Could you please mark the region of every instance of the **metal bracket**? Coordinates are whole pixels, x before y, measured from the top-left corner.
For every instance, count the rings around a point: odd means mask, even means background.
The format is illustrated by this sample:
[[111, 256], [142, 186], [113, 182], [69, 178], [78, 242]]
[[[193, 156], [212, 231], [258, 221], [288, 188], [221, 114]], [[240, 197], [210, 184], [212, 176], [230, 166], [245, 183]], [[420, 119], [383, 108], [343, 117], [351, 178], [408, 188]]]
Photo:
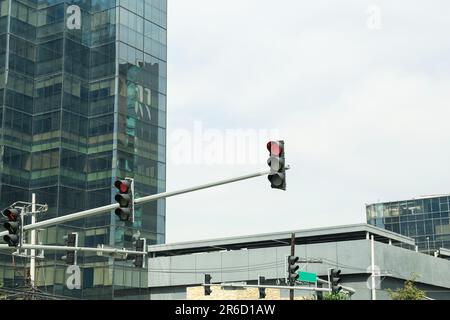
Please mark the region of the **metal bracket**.
[[[100, 244], [96, 247], [100, 250], [96, 252], [97, 256], [105, 256], [110, 257], [116, 259], [126, 260], [128, 253], [114, 252], [105, 252], [104, 249], [115, 249], [114, 247], [106, 246], [104, 244]], [[126, 250], [124, 247], [123, 250]]]
[[31, 208], [33, 204], [28, 202], [27, 202], [20, 201], [16, 202], [1, 211], [3, 212], [8, 209], [21, 209], [21, 215], [27, 216], [32, 215], [38, 213], [44, 213], [48, 211], [48, 205], [46, 204], [35, 204], [36, 208], [36, 210], [34, 213]]

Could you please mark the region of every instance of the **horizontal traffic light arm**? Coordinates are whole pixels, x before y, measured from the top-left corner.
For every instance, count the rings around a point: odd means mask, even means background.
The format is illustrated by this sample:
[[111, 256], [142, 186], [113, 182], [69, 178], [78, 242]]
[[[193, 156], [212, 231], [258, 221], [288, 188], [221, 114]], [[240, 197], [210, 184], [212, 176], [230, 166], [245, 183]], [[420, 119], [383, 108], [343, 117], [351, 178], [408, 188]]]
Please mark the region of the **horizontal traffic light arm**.
[[[210, 188], [228, 184], [268, 175], [271, 173], [270, 169], [265, 171], [260, 171], [256, 173], [246, 175], [234, 178], [223, 180], [177, 191], [167, 192], [135, 199], [134, 204], [137, 205], [146, 203], [175, 196]], [[29, 225], [23, 226], [24, 231], [48, 227], [93, 216], [106, 213], [109, 213], [120, 207], [118, 203], [96, 208], [55, 218]], [[0, 237], [9, 233], [7, 232], [0, 232]], [[291, 169], [288, 166], [286, 170]]]
[[[140, 251], [133, 251], [124, 249], [106, 248], [96, 248], [80, 247], [60, 246], [38, 245], [23, 244], [21, 249], [33, 249], [37, 250], [56, 251], [69, 251], [92, 252], [98, 252], [116, 254], [124, 254], [143, 255], [147, 255], [146, 249], [144, 252]], [[0, 250], [17, 250], [17, 248], [12, 248], [2, 244], [0, 246]]]
[[[346, 291], [350, 293], [351, 294], [357, 293], [356, 292], [353, 288], [341, 285], [343, 291]], [[326, 280], [322, 280], [324, 279], [317, 278], [317, 282], [320, 283], [326, 284], [329, 285], [329, 282]]]
[[202, 286], [226, 287], [247, 288], [261, 288], [278, 289], [299, 290], [320, 291], [326, 292], [330, 292], [330, 289], [326, 288], [313, 287], [299, 286], [287, 286], [265, 285], [256, 285], [232, 284], [220, 283], [218, 284], [202, 284]]

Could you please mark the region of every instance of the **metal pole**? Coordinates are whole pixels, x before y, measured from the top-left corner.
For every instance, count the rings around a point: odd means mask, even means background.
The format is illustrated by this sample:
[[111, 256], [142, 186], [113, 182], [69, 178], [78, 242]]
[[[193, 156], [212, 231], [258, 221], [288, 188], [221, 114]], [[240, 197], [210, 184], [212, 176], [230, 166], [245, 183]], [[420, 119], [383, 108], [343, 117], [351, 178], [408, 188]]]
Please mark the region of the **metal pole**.
[[[343, 289], [351, 293], [352, 294], [354, 294], [356, 292], [353, 288], [349, 287], [348, 287], [341, 285], [342, 289]], [[320, 283], [327, 284], [328, 281], [328, 284], [330, 284], [330, 281], [323, 280], [319, 278], [317, 278], [317, 282]], [[329, 290], [330, 292], [332, 291], [330, 286], [329, 286]]]
[[140, 204], [149, 202], [164, 198], [166, 198], [174, 196], [192, 192], [201, 190], [209, 188], [223, 185], [250, 179], [262, 176], [267, 175], [272, 171], [269, 170], [260, 172], [262, 171], [256, 173], [220, 181], [206, 184], [190, 188], [180, 190], [171, 192], [167, 192], [155, 195], [153, 195], [141, 198], [135, 200], [135, 204]]
[[[256, 173], [229, 179], [219, 181], [194, 187], [171, 192], [167, 192], [136, 199], [134, 203], [136, 204], [141, 204], [154, 201], [161, 199], [175, 196], [205, 189], [218, 186], [250, 179], [266, 175], [267, 175], [272, 171], [268, 170], [269, 171], [261, 171]], [[112, 211], [119, 208], [119, 204], [112, 204], [106, 206], [95, 208], [88, 210], [40, 222], [30, 225], [24, 226], [23, 230], [30, 230], [47, 227], [92, 216]], [[8, 232], [0, 232], [0, 236], [8, 235]]]
[[[331, 289], [327, 288], [309, 287], [297, 286], [293, 287], [287, 286], [263, 285], [255, 285], [227, 284], [223, 283], [225, 284], [201, 284], [204, 286], [210, 286], [231, 287], [252, 288], [262, 288], [279, 289], [300, 290], [320, 291], [325, 292], [331, 292]], [[344, 290], [345, 290], [353, 294], [357, 292], [352, 288], [342, 286]], [[320, 281], [318, 278], [318, 282], [325, 283], [327, 282], [325, 281]]]
[[[295, 256], [295, 234], [294, 232], [291, 236], [291, 256]], [[290, 291], [290, 299], [291, 301], [294, 300], [294, 291], [292, 288]], [[289, 279], [291, 283], [291, 287], [295, 286], [294, 285], [294, 282]], [[289, 274], [289, 278], [290, 276], [290, 272], [288, 272]]]
[[[59, 251], [74, 251], [95, 252], [99, 252], [117, 254], [124, 254], [143, 255], [147, 255], [147, 251], [134, 251], [123, 249], [94, 248], [82, 247], [57, 246], [41, 245], [32, 245], [24, 244], [21, 249], [34, 249], [38, 250]], [[1, 244], [0, 246], [0, 250], [17, 250], [17, 248], [12, 248], [7, 245]]]
[[[36, 267], [35, 263], [36, 259], [35, 255], [36, 255], [35, 249], [31, 249], [30, 271], [30, 280], [32, 288], [35, 288], [35, 277]], [[36, 222], [36, 195], [34, 192], [32, 195], [32, 211], [31, 224], [35, 224]], [[31, 240], [30, 242], [32, 246], [36, 244], [36, 231], [33, 229], [31, 232]]]
[[251, 285], [231, 284], [202, 284], [202, 286], [214, 286], [227, 287], [248, 288], [260, 288], [281, 289], [288, 289], [293, 291], [296, 290], [300, 290], [319, 291], [327, 292], [330, 290], [327, 288], [307, 287], [299, 286], [294, 287], [288, 286], [263, 285]]
[[[9, 58], [10, 54], [10, 45], [11, 31], [12, 11], [12, 0], [8, 0], [8, 13], [7, 20], [6, 41], [6, 45], [5, 66], [5, 77], [4, 82], [6, 88], [9, 80], [10, 60]], [[5, 94], [3, 99], [7, 99]]]
[[[119, 207], [119, 203], [106, 206], [92, 209], [60, 217], [40, 222], [35, 223], [34, 225], [30, 225], [24, 226], [23, 230], [30, 230], [48, 227], [62, 223], [68, 222], [103, 213], [108, 212], [115, 209]], [[0, 232], [0, 236], [6, 235], [8, 232]]]
[[374, 235], [372, 235], [371, 238], [371, 265], [372, 277], [371, 281], [372, 285], [372, 300], [376, 300], [376, 291], [375, 272], [375, 252], [374, 248], [375, 246]]
[[331, 270], [334, 268], [329, 268], [327, 269], [328, 283], [328, 287], [331, 293]]

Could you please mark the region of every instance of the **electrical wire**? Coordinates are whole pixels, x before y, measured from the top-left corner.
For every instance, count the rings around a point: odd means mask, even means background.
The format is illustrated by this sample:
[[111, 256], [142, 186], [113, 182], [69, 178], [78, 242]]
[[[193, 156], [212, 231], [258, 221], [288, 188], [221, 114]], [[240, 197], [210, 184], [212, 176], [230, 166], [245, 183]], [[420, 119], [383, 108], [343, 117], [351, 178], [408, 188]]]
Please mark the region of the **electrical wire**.
[[[226, 267], [222, 267], [203, 269], [182, 268], [178, 269], [174, 269], [166, 270], [168, 269], [149, 268], [149, 272], [160, 273], [175, 273], [173, 274], [182, 273], [198, 273], [198, 274], [210, 272], [213, 273], [229, 273], [233, 272], [246, 271], [256, 271], [270, 269], [285, 266], [285, 260], [278, 261], [266, 263], [252, 265], [246, 266]], [[344, 264], [338, 263], [332, 260], [324, 258], [314, 258], [316, 259], [325, 261], [327, 264], [339, 266], [344, 267], [355, 270], [367, 272], [367, 269], [355, 266]], [[304, 264], [307, 265], [307, 263]]]

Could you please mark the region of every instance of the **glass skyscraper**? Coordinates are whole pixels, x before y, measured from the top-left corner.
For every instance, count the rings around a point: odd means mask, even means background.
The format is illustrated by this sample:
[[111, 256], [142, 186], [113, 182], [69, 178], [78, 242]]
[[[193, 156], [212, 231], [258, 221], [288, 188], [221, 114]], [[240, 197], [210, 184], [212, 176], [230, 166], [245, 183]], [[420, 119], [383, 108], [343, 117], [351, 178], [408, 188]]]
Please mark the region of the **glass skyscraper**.
[[[49, 204], [48, 213], [37, 217], [39, 221], [113, 203], [113, 183], [116, 178], [135, 178], [135, 189], [138, 197], [165, 191], [166, 153], [166, 54], [167, 0], [0, 0], [0, 210], [17, 201], [31, 201], [31, 194], [36, 193], [38, 203]], [[148, 278], [146, 271], [133, 267], [132, 263], [90, 253], [78, 253], [78, 263], [81, 268], [81, 290], [69, 290], [66, 285], [68, 267], [60, 258], [66, 253], [47, 251], [44, 259], [37, 259], [36, 285], [42, 290], [54, 294], [90, 299], [145, 298]], [[165, 243], [165, 202], [162, 200], [137, 207], [135, 224], [119, 221], [113, 212], [39, 231], [38, 241], [50, 245], [65, 245], [64, 236], [71, 232], [79, 232], [79, 246], [94, 247], [101, 245], [131, 249], [136, 238], [147, 238], [147, 244]], [[13, 257], [10, 251], [2, 251], [0, 257], [0, 287], [22, 286], [26, 279], [27, 258]]]
[[390, 202], [367, 205], [366, 209], [367, 213], [367, 220], [369, 224], [395, 232], [415, 239], [420, 251], [431, 254], [435, 251], [441, 248], [450, 248], [450, 219], [449, 214], [450, 200], [450, 196], [434, 196], [402, 201]]

